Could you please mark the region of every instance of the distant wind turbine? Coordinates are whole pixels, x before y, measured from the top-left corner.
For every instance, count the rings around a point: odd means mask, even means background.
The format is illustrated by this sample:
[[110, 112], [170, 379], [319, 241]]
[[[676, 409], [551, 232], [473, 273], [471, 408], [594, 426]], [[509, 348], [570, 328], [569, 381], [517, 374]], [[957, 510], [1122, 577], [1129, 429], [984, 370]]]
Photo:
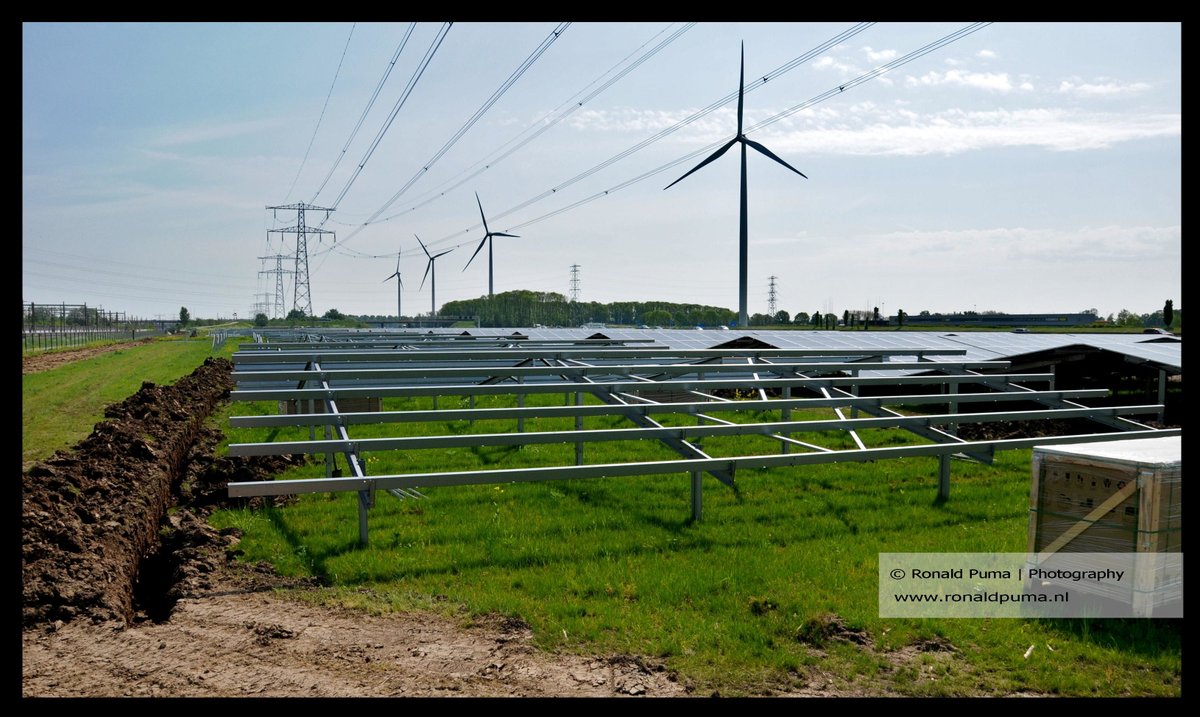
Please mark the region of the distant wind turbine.
[[488, 243], [489, 253], [489, 298], [493, 297], [493, 262], [492, 237], [497, 236], [519, 238], [519, 236], [501, 232], [490, 232], [487, 225], [485, 216], [477, 193], [476, 192], [477, 204], [478, 204], [485, 231], [485, 235], [472, 256], [464, 267], [464, 272], [469, 266], [475, 257], [483, 247], [484, 243]]
[[396, 277], [397, 283], [397, 317], [399, 321], [402, 316], [401, 307], [401, 292], [403, 285], [401, 275], [399, 270], [400, 256], [400, 252], [398, 249], [396, 271], [384, 280], [384, 282]]
[[452, 248], [436, 255], [430, 255], [427, 249], [418, 236], [414, 234], [428, 258], [427, 266], [419, 290], [423, 287], [424, 282], [426, 278], [431, 278], [431, 317], [436, 315], [436, 280], [435, 263], [436, 259], [454, 250]]
[[803, 177], [808, 177], [796, 169], [762, 145], [746, 138], [743, 131], [744, 59], [744, 42], [742, 46], [737, 115], [737, 135], [694, 168], [663, 189], [667, 189], [701, 168], [717, 159], [736, 143], [741, 143], [740, 221], [739, 268], [739, 327], [748, 327], [747, 302], [748, 229], [746, 151], [746, 147], [749, 146]]

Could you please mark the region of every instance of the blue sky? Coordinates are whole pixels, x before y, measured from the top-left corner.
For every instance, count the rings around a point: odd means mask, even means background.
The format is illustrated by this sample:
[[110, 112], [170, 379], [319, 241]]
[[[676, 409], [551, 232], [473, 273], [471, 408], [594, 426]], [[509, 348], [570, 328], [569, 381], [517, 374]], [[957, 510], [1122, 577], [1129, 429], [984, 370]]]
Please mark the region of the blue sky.
[[[967, 23], [631, 23], [572, 23], [444, 154], [439, 151], [557, 28], [555, 23], [464, 23], [451, 26], [384, 132], [385, 123], [441, 31], [439, 23], [417, 23], [393, 63], [409, 23], [25, 23], [22, 40], [22, 292], [24, 301], [84, 303], [141, 315], [247, 316], [276, 286], [260, 256], [294, 252], [293, 237], [268, 232], [295, 223], [295, 213], [274, 215], [265, 206], [306, 202], [337, 209], [306, 218], [337, 235], [308, 239], [311, 294], [314, 312], [395, 313], [395, 284], [383, 282], [400, 260], [405, 314], [429, 311], [431, 296], [417, 234], [434, 251], [454, 250], [437, 262], [437, 304], [487, 294], [487, 249], [463, 270], [482, 236], [475, 194], [480, 195], [491, 229], [521, 236], [495, 239], [495, 289], [570, 292], [570, 266], [578, 263], [581, 300], [660, 300], [737, 307], [738, 155], [736, 149], [666, 191], [662, 190], [707, 154], [628, 183], [735, 134], [736, 99], [614, 162], [608, 161], [737, 91], [739, 47], [745, 43], [746, 82], [745, 111], [747, 133], [808, 176], [805, 180], [752, 151], [749, 156], [749, 312], [766, 312], [770, 277], [775, 276], [778, 308], [794, 313], [880, 307], [883, 313], [955, 310], [1152, 312], [1169, 299], [1181, 310], [1181, 26], [1177, 23], [994, 23], [869, 79], [857, 79], [966, 27]], [[597, 94], [596, 90], [680, 29], [682, 33]], [[503, 151], [546, 123], [551, 127], [506, 157]]]

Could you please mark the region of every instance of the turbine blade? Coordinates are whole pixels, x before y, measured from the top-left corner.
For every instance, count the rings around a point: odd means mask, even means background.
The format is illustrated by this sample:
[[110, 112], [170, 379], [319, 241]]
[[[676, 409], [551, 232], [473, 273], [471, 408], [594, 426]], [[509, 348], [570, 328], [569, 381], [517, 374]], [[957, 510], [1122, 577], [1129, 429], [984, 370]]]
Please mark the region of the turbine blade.
[[453, 251], [453, 247], [452, 249], [450, 249], [433, 256], [431, 260], [436, 260], [436, 258], [438, 258], [447, 254]]
[[424, 274], [422, 280], [421, 284], [419, 287], [419, 291], [423, 286], [424, 282], [428, 276], [430, 270], [433, 265], [433, 258], [430, 258], [428, 262], [427, 261], [427, 266]]
[[488, 227], [486, 222], [486, 218], [482, 209], [481, 202], [476, 191], [477, 203], [479, 207], [482, 221], [485, 229], [485, 234], [489, 233], [488, 232]]
[[741, 137], [743, 133], [742, 131], [743, 125], [743, 106], [744, 84], [744, 40], [741, 49], [741, 62], [739, 78], [738, 109], [737, 107], [737, 136]]
[[680, 181], [721, 156], [723, 154], [739, 140], [735, 137], [691, 170], [664, 188], [664, 190], [669, 188]]
[[427, 249], [423, 243], [415, 233], [413, 237], [416, 237], [422, 248], [424, 252], [429, 257], [429, 253]]
[[469, 266], [475, 257], [477, 256], [484, 245], [488, 240], [489, 236], [486, 234], [477, 247], [477, 248], [467, 263], [464, 267], [464, 272]]
[[506, 233], [500, 232], [496, 232], [489, 235], [492, 236], [511, 237], [515, 238], [519, 238], [519, 235], [514, 235]]
[[764, 146], [751, 140], [745, 139], [746, 144], [803, 177], [808, 178], [804, 174], [773, 153]]

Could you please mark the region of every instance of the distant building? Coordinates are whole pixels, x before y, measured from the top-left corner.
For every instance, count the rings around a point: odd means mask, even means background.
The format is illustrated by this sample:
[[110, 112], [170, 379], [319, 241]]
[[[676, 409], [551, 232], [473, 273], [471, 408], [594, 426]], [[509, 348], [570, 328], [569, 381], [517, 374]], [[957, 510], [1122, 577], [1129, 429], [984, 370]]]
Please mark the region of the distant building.
[[989, 313], [985, 314], [967, 312], [948, 314], [905, 315], [905, 325], [916, 325], [976, 326], [1005, 328], [1018, 327], [1074, 327], [1090, 325], [1098, 320], [1098, 316], [1088, 313], [1018, 314]]

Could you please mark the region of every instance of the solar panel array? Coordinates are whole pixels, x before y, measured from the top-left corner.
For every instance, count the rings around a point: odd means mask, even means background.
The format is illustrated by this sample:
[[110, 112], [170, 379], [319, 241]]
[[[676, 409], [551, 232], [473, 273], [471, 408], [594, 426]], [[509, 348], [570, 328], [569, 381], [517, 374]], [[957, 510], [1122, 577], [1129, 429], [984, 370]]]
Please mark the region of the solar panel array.
[[[1098, 389], [1052, 390], [1052, 373], [1010, 373], [996, 355], [1020, 343], [1035, 351], [1071, 342], [1055, 338], [972, 334], [967, 337], [911, 332], [735, 331], [523, 328], [440, 331], [264, 331], [234, 354], [235, 401], [278, 401], [278, 414], [232, 417], [233, 426], [265, 429], [299, 425], [326, 431], [327, 439], [230, 444], [233, 455], [304, 453], [326, 456], [326, 478], [230, 484], [230, 495], [266, 495], [347, 490], [360, 493], [360, 537], [366, 542], [366, 515], [377, 489], [408, 500], [430, 486], [684, 472], [693, 475], [693, 516], [699, 517], [699, 477], [703, 472], [731, 485], [738, 469], [923, 455], [940, 457], [940, 492], [948, 494], [950, 456], [990, 461], [993, 451], [1045, 443], [1081, 442], [1175, 434], [1176, 430], [1155, 431], [1124, 416], [1154, 415], [1162, 406], [1090, 408], [1077, 402], [1107, 393]], [[575, 444], [574, 463], [545, 467], [367, 476], [358, 455], [366, 451], [432, 449], [455, 446], [493, 446], [537, 443]], [[956, 435], [959, 425], [1000, 420], [1035, 421], [1087, 417], [1095, 432], [971, 442]], [[665, 461], [588, 464], [586, 444], [627, 440], [657, 441], [679, 456]], [[766, 436], [775, 450], [763, 454], [761, 438], [728, 455], [713, 456], [702, 447], [704, 437]], [[499, 433], [446, 432], [449, 421], [504, 420], [509, 430]], [[914, 435], [914, 445], [871, 445], [871, 428], [898, 427]], [[526, 431], [528, 419], [575, 418], [574, 430]], [[395, 426], [392, 437], [364, 439], [351, 436], [352, 427], [368, 423]], [[584, 430], [584, 416], [620, 416], [626, 428]], [[792, 420], [793, 410], [824, 410], [821, 420]], [[351, 476], [333, 476], [334, 454], [343, 454]], [[349, 400], [378, 401], [377, 406], [347, 411]], [[403, 429], [414, 422], [427, 425], [418, 437]], [[434, 408], [415, 407], [414, 400], [430, 397]], [[561, 395], [560, 404], [527, 398]], [[919, 405], [936, 412], [911, 415]], [[480, 397], [488, 397], [489, 406], [475, 407]]]

